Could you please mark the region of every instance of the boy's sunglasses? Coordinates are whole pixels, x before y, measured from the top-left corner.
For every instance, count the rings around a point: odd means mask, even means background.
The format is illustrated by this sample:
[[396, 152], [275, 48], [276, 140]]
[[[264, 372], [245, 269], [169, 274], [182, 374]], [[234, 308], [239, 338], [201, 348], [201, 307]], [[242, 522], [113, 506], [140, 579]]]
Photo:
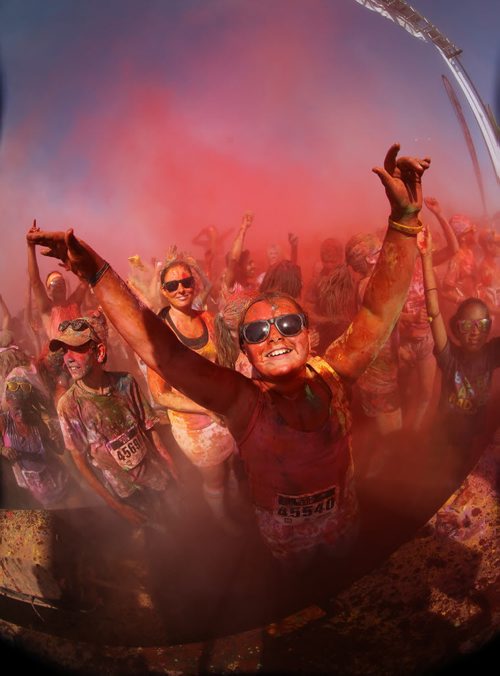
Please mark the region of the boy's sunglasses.
[[486, 333], [490, 329], [491, 323], [491, 318], [483, 318], [481, 319], [462, 319], [457, 321], [457, 326], [460, 333], [465, 334], [469, 333], [475, 328], [481, 332]]
[[28, 382], [22, 381], [24, 382], [14, 381], [6, 381], [6, 390], [12, 392], [17, 392], [20, 388], [23, 392], [28, 393], [32, 391], [32, 385]]
[[167, 291], [171, 293], [175, 292], [178, 288], [180, 283], [185, 289], [193, 288], [195, 281], [193, 275], [188, 277], [177, 280], [173, 280], [167, 281], [162, 283], [162, 288]]
[[271, 329], [271, 325], [275, 325], [280, 334], [286, 337], [292, 337], [298, 335], [307, 324], [305, 315], [301, 313], [294, 313], [282, 315], [265, 320], [258, 320], [244, 324], [240, 330], [240, 336], [241, 340], [249, 344], [256, 344], [264, 341], [269, 335]]
[[81, 318], [70, 320], [65, 320], [59, 324], [58, 328], [59, 332], [64, 332], [69, 326], [75, 331], [81, 331], [89, 328], [92, 329], [92, 328], [88, 321]]

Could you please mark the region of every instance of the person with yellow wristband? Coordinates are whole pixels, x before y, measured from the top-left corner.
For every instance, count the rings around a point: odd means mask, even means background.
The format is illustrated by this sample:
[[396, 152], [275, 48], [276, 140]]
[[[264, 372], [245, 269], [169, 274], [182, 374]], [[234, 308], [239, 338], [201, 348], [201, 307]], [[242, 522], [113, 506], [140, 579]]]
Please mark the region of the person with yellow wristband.
[[117, 330], [150, 368], [193, 401], [223, 417], [237, 443], [249, 480], [250, 495], [260, 531], [272, 554], [288, 569], [307, 568], [318, 556], [345, 557], [353, 545], [359, 525], [351, 449], [350, 409], [346, 389], [368, 367], [390, 334], [407, 295], [417, 253], [416, 234], [422, 229], [418, 217], [422, 204], [421, 177], [430, 165], [430, 158], [398, 157], [399, 143], [390, 146], [383, 166], [374, 168], [385, 189], [390, 207], [389, 225], [380, 253], [359, 309], [346, 331], [327, 348], [324, 358], [310, 358], [310, 341], [307, 317], [297, 301], [281, 293], [254, 297], [240, 319], [240, 345], [259, 377], [253, 379], [209, 361], [181, 343], [173, 331], [148, 308], [141, 304], [112, 268], [106, 270], [103, 258], [70, 230], [63, 232], [30, 232], [30, 242], [48, 247], [44, 254], [57, 257], [83, 280], [97, 280], [92, 291]]

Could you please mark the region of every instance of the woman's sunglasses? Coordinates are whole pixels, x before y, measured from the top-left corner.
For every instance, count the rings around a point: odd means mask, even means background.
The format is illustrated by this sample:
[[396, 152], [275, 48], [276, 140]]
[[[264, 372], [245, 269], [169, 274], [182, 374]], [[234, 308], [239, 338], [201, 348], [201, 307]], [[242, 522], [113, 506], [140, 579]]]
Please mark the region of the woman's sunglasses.
[[176, 292], [180, 283], [184, 289], [193, 288], [195, 281], [193, 275], [188, 277], [177, 280], [164, 281], [162, 284], [162, 288], [170, 293]]
[[264, 341], [270, 335], [271, 325], [274, 324], [280, 334], [286, 337], [292, 337], [298, 335], [307, 324], [305, 315], [301, 313], [293, 313], [271, 318], [266, 320], [258, 320], [243, 324], [240, 330], [240, 336], [241, 340], [249, 344], [256, 344]]
[[15, 381], [6, 381], [6, 390], [12, 392], [17, 392], [20, 388], [23, 392], [28, 393], [32, 391], [32, 386], [29, 382], [21, 381], [23, 382]]
[[483, 318], [481, 319], [462, 319], [457, 321], [457, 326], [460, 333], [465, 334], [469, 333], [475, 328], [482, 333], [486, 333], [490, 329], [491, 323], [491, 318]]
[[46, 283], [47, 288], [53, 288], [59, 286], [61, 286], [65, 284], [65, 282], [63, 278], [55, 277]]

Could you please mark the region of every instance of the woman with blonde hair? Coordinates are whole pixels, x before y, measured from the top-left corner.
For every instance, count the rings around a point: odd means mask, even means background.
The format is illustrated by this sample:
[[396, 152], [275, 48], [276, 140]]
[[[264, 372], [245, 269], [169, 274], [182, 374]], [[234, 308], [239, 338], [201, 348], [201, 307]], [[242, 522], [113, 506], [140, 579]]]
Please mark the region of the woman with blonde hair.
[[[214, 516], [226, 531], [236, 533], [236, 526], [227, 513], [225, 490], [229, 472], [229, 460], [235, 449], [235, 442], [229, 431], [221, 422], [221, 418], [205, 407], [198, 404], [174, 387], [152, 370], [148, 368], [148, 382], [151, 393], [155, 401], [166, 408], [173, 436], [181, 450], [200, 473], [204, 497]], [[176, 257], [167, 262], [160, 274], [161, 292], [167, 304], [158, 314], [164, 323], [168, 325], [181, 343], [214, 363], [217, 359], [212, 316], [208, 312], [196, 309], [193, 305], [196, 295], [196, 282], [192, 267], [183, 255], [176, 252]]]

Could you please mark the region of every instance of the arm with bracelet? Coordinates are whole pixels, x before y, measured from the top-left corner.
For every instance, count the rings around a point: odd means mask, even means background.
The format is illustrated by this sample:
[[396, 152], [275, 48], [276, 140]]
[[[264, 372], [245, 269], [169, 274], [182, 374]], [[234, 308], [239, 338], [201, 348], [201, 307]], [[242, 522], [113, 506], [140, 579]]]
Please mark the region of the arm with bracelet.
[[[91, 247], [69, 230], [65, 233], [59, 232], [34, 233], [30, 235], [36, 243], [48, 247], [43, 253], [60, 259], [76, 274], [91, 283], [97, 300], [116, 329], [148, 366], [177, 390], [200, 405], [225, 417], [229, 429], [235, 438], [243, 435], [259, 398], [260, 388], [251, 380], [236, 372], [213, 363], [183, 345], [163, 321], [148, 308], [141, 304], [124, 282]], [[398, 158], [399, 144], [394, 144], [388, 151], [383, 168], [373, 169], [384, 185], [391, 208], [389, 226], [380, 257], [364, 296], [363, 304], [348, 330], [331, 348], [327, 358], [340, 375], [354, 379], [367, 367], [391, 332], [406, 297], [416, 257], [416, 235], [422, 227], [417, 217], [421, 207], [421, 176], [430, 164], [430, 159]], [[276, 393], [302, 392], [308, 377], [306, 344], [309, 331], [304, 323], [290, 334], [286, 326], [276, 330], [268, 320], [274, 310], [261, 307], [246, 313], [245, 318], [261, 320], [260, 314], [266, 312], [270, 315], [256, 324], [266, 324], [268, 333], [244, 345], [260, 375]], [[291, 346], [276, 360], [266, 356], [271, 347], [281, 341]], [[318, 414], [305, 403], [307, 415]], [[278, 306], [294, 312], [284, 301]]]
[[407, 296], [417, 254], [416, 237], [423, 227], [418, 218], [422, 203], [421, 177], [431, 163], [429, 158], [420, 159], [405, 157], [397, 158], [400, 144], [394, 144], [387, 153], [383, 167], [373, 168], [384, 186], [391, 208], [386, 235], [376, 264], [365, 292], [361, 307], [346, 332], [330, 345], [324, 357], [339, 374], [351, 380], [356, 379], [368, 367], [388, 338], [399, 316]]
[[73, 229], [63, 232], [33, 232], [30, 236], [35, 243], [47, 247], [41, 254], [58, 258], [81, 279], [88, 281], [98, 302], [115, 328], [146, 365], [178, 391], [191, 399], [202, 407], [223, 415], [234, 409], [242, 412], [240, 417], [246, 421], [258, 394], [251, 381], [235, 371], [218, 366], [182, 344], [165, 322], [136, 296], [126, 283], [96, 251], [83, 241], [75, 237]]
[[448, 339], [446, 328], [439, 306], [438, 291], [436, 284], [436, 279], [433, 265], [432, 240], [431, 234], [429, 228], [424, 228], [417, 238], [417, 244], [422, 262], [426, 305], [428, 317], [431, 326], [436, 352], [438, 354], [443, 351], [446, 346]]

